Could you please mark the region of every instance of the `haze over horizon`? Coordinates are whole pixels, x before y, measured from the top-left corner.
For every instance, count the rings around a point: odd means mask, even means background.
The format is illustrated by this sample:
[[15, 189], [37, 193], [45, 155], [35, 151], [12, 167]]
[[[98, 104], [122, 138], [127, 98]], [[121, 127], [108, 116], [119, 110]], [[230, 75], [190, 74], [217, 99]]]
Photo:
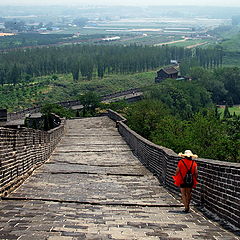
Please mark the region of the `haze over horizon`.
[[86, 1], [82, 0], [42, 0], [41, 1], [36, 3], [36, 1], [34, 0], [1, 0], [0, 5], [21, 6], [27, 5], [36, 6], [40, 6], [47, 5], [45, 6], [56, 5], [64, 5], [68, 6], [75, 5], [83, 6], [96, 5], [105, 5], [114, 6], [118, 5], [125, 6], [123, 5], [130, 6], [162, 6], [160, 5], [169, 6], [205, 6], [215, 6], [236, 7], [240, 7], [240, 1], [238, 0], [231, 0], [227, 1], [219, 0], [214, 0], [210, 1], [206, 0], [199, 1], [195, 0], [183, 0], [179, 1], [175, 0], [170, 0], [166, 1], [160, 0], [147, 0], [149, 1], [141, 0], [118, 0], [114, 1], [110, 0], [88, 0], [87, 4]]

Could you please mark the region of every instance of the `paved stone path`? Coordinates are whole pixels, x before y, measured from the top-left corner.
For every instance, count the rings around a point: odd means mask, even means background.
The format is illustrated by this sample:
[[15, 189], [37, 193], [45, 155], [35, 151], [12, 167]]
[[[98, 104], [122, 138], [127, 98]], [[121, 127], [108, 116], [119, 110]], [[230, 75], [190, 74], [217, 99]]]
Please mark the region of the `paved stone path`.
[[160, 239], [164, 240], [197, 239], [218, 239], [227, 240], [240, 238], [225, 230], [207, 219], [200, 213], [194, 209], [188, 214], [181, 214], [182, 204], [160, 186], [156, 178], [140, 164], [124, 141], [118, 133], [114, 123], [106, 117], [85, 119], [69, 120], [66, 134], [54, 152], [49, 161], [35, 171], [33, 175], [28, 179], [6, 199], [0, 202], [0, 239], [38, 240], [80, 240], [84, 239], [93, 240], [121, 239], [128, 240], [151, 240]]

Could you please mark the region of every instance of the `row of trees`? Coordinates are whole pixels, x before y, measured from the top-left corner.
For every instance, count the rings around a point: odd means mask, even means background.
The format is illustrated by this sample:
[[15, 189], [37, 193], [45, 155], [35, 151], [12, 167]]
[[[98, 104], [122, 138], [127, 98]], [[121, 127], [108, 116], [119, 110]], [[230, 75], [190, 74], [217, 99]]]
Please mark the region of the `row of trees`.
[[204, 50], [199, 49], [193, 54], [192, 50], [176, 47], [161, 46], [157, 47], [149, 46], [118, 46], [96, 45], [73, 45], [69, 46], [19, 50], [8, 52], [4, 52], [0, 54], [0, 84], [4, 84], [8, 83], [15, 84], [22, 81], [26, 81], [30, 79], [34, 76], [40, 76], [52, 74], [60, 74], [71, 73], [76, 82], [81, 77], [85, 79], [91, 80], [95, 75], [100, 78], [103, 78], [105, 74], [117, 73], [126, 74], [146, 71], [155, 69], [158, 67], [169, 64], [171, 59], [176, 59], [181, 60], [194, 58], [197, 65], [205, 67], [221, 66], [222, 58], [221, 50], [218, 49]]
[[187, 58], [184, 58], [181, 62], [180, 66], [181, 74], [184, 75], [189, 74], [190, 71], [192, 67], [200, 66], [208, 69], [212, 69], [223, 65], [223, 57], [225, 53], [224, 52], [222, 47], [218, 45], [213, 48], [201, 49], [203, 48], [196, 48], [192, 49], [192, 56]]

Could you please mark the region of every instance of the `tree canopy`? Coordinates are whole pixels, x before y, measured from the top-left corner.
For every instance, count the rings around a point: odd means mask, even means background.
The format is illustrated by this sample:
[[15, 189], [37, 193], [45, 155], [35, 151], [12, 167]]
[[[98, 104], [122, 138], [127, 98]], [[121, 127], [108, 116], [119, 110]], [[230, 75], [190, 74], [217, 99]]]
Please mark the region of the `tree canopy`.
[[200, 157], [226, 161], [240, 162], [240, 152], [239, 148], [240, 140], [239, 132], [240, 120], [237, 116], [231, 116], [227, 110], [226, 111], [224, 118], [220, 118], [217, 108], [214, 109], [210, 95], [207, 90], [200, 86], [195, 82], [177, 82], [177, 80], [171, 80], [167, 79], [163, 83], [156, 87], [148, 89], [146, 93], [143, 101], [132, 104], [126, 108], [125, 113], [129, 126], [144, 137], [155, 143], [171, 149], [177, 152], [181, 152], [185, 149], [190, 149], [197, 153]]

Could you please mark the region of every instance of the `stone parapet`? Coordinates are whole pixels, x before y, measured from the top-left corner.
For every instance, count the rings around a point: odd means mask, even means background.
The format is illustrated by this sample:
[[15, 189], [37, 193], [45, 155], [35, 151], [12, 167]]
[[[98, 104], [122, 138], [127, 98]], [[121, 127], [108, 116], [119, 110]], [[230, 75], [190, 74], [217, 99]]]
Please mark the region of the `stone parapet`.
[[14, 187], [18, 186], [26, 177], [30, 175], [35, 168], [39, 166], [47, 160], [61, 138], [63, 136], [64, 132], [65, 119], [60, 119], [60, 125], [55, 128], [48, 131], [43, 131], [25, 128], [15, 130], [17, 129], [0, 128], [0, 196], [4, 196]]
[[[202, 159], [200, 158], [196, 160], [198, 165], [199, 179], [199, 183], [193, 193], [193, 201], [207, 210], [237, 227], [240, 228], [240, 207], [239, 203], [240, 195], [240, 164], [220, 161], [209, 159]], [[142, 137], [131, 129], [124, 123], [127, 120], [117, 113], [109, 109], [108, 116], [113, 120], [118, 122], [118, 130], [133, 151], [134, 155], [138, 157], [142, 164], [157, 176], [161, 184], [171, 191], [179, 194], [179, 189], [174, 185], [172, 177], [175, 173], [178, 161], [180, 160], [176, 153], [171, 150], [155, 144]]]
[[114, 121], [117, 122], [119, 121], [124, 122], [126, 123], [127, 119], [125, 118], [120, 114], [110, 109], [108, 109], [108, 117]]

